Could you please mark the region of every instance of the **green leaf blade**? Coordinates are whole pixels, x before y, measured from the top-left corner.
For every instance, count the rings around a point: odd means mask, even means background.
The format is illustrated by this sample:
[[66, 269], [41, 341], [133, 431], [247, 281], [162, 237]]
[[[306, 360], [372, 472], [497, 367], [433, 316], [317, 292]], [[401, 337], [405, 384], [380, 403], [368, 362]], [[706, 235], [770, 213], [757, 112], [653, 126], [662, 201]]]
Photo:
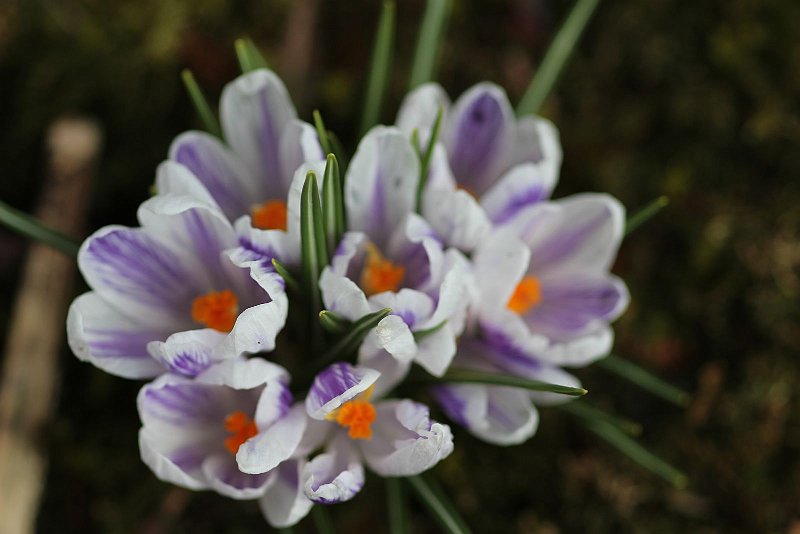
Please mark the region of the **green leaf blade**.
[[409, 83], [409, 91], [424, 83], [432, 81], [441, 43], [452, 6], [451, 0], [428, 0], [420, 29], [414, 56]]
[[665, 196], [661, 196], [650, 203], [628, 218], [626, 222], [625, 233], [626, 236], [656, 215], [669, 204], [669, 199]]
[[575, 48], [600, 0], [577, 0], [572, 10], [551, 44], [540, 66], [517, 107], [517, 115], [521, 116], [537, 113], [547, 98], [558, 79], [561, 72]]
[[333, 312], [329, 310], [322, 310], [319, 314], [320, 322], [325, 330], [332, 334], [342, 334], [348, 330], [351, 327], [352, 323]]
[[467, 534], [471, 532], [469, 528], [454, 506], [447, 498], [444, 492], [429, 478], [425, 475], [412, 476], [407, 478], [409, 484], [415, 491], [419, 499], [428, 509], [444, 531], [453, 534]]
[[335, 249], [344, 234], [345, 224], [344, 205], [340, 172], [337, 159], [334, 154], [330, 153], [327, 158], [323, 186], [322, 205], [324, 225], [324, 231], [328, 257], [332, 256]]
[[332, 362], [345, 358], [354, 352], [369, 332], [371, 330], [377, 326], [379, 322], [391, 313], [391, 309], [385, 308], [376, 312], [366, 315], [357, 321], [353, 322], [350, 328], [345, 335], [336, 342], [321, 358], [321, 363], [316, 367], [323, 367]]
[[408, 508], [406, 493], [402, 479], [398, 478], [388, 477], [385, 481], [387, 492], [387, 502], [389, 526], [390, 534], [407, 534], [410, 530]]
[[599, 366], [627, 380], [641, 388], [663, 399], [680, 407], [686, 407], [691, 399], [689, 394], [670, 384], [630, 361], [612, 354], [597, 362]]
[[271, 262], [277, 273], [282, 277], [288, 288], [295, 292], [299, 293], [301, 290], [299, 283], [284, 265], [280, 263], [277, 259], [273, 258]]
[[452, 368], [437, 381], [443, 382], [460, 383], [474, 383], [490, 385], [514, 387], [527, 390], [541, 392], [547, 392], [571, 396], [582, 396], [588, 393], [586, 389], [547, 383], [528, 379], [522, 377], [511, 375], [507, 375], [462, 369]]
[[235, 49], [237, 57], [242, 73], [246, 73], [263, 68], [268, 68], [268, 64], [258, 49], [249, 37], [246, 37], [235, 40]]
[[395, 5], [393, 1], [388, 0], [383, 2], [372, 58], [362, 119], [359, 130], [361, 137], [373, 126], [378, 123], [392, 64], [395, 27]]
[[48, 227], [33, 217], [0, 201], [0, 223], [24, 236], [51, 247], [59, 251], [72, 258], [76, 258], [80, 249], [80, 245], [72, 239], [59, 232]]
[[188, 69], [184, 69], [181, 76], [187, 92], [198, 116], [203, 124], [206, 131], [217, 138], [222, 139], [222, 132], [219, 121], [196, 81], [192, 72]]

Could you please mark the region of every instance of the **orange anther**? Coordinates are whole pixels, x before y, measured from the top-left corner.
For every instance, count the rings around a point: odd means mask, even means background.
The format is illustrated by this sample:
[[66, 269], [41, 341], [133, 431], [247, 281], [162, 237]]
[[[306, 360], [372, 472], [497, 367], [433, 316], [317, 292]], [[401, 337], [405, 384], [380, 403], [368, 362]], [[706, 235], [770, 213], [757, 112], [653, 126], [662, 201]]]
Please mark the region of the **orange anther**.
[[517, 286], [507, 305], [508, 308], [519, 314], [525, 313], [538, 304], [541, 299], [541, 289], [540, 284], [537, 278], [532, 276], [526, 276]]
[[236, 295], [230, 290], [215, 292], [213, 291], [194, 299], [192, 306], [192, 317], [195, 322], [205, 325], [207, 327], [223, 332], [228, 332], [232, 330], [238, 313], [238, 303]]
[[349, 427], [348, 436], [352, 439], [370, 439], [372, 436], [371, 425], [375, 419], [376, 413], [374, 406], [369, 401], [357, 399], [347, 402], [341, 406], [336, 416], [336, 422], [343, 427]]
[[237, 411], [227, 415], [224, 421], [225, 430], [233, 435], [225, 439], [224, 443], [229, 452], [234, 455], [238, 452], [240, 446], [249, 439], [258, 434], [258, 430], [254, 421], [248, 418], [247, 415], [240, 411]]
[[391, 260], [386, 259], [374, 245], [370, 244], [367, 249], [367, 259], [361, 275], [360, 284], [362, 288], [367, 296], [387, 291], [397, 291], [404, 278], [405, 268], [402, 266], [394, 264]]
[[270, 229], [287, 230], [287, 207], [285, 202], [278, 200], [270, 200], [258, 205], [254, 206], [251, 210], [252, 225], [257, 228], [266, 230]]

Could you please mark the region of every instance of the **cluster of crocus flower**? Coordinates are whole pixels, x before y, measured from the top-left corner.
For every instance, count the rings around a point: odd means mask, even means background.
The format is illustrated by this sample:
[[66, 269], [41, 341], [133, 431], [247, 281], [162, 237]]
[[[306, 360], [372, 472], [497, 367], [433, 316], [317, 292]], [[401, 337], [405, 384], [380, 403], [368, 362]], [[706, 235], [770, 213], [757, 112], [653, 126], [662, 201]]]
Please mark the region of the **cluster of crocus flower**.
[[405, 97], [394, 126], [376, 126], [362, 138], [341, 179], [336, 158], [326, 153], [325, 131], [299, 120], [285, 87], [275, 74], [262, 68], [242, 75], [225, 88], [219, 106], [224, 140], [196, 130], [178, 136], [156, 174], [155, 195], [140, 206], [138, 228], [111, 226], [98, 230], [80, 247], [79, 266], [92, 291], [75, 299], [68, 317], [69, 343], [77, 357], [120, 377], [151, 380], [138, 395], [141, 458], [160, 479], [191, 489], [212, 489], [230, 498], [258, 500], [268, 522], [275, 527], [293, 526], [315, 505], [350, 500], [364, 486], [364, 466], [383, 477], [412, 476], [430, 469], [454, 450], [450, 426], [431, 419], [426, 405], [399, 396], [410, 373], [431, 375], [433, 395], [448, 418], [483, 440], [500, 445], [518, 444], [534, 435], [539, 421], [535, 404], [559, 402], [569, 397], [494, 385], [447, 382], [453, 369], [519, 376], [552, 384], [578, 387], [578, 380], [563, 368], [584, 366], [609, 353], [613, 336], [609, 325], [628, 305], [626, 285], [609, 273], [623, 234], [624, 209], [609, 195], [586, 194], [550, 201], [562, 161], [557, 131], [550, 122], [536, 117], [515, 118], [502, 88], [486, 83], [472, 87], [453, 104], [437, 84], [423, 85]]

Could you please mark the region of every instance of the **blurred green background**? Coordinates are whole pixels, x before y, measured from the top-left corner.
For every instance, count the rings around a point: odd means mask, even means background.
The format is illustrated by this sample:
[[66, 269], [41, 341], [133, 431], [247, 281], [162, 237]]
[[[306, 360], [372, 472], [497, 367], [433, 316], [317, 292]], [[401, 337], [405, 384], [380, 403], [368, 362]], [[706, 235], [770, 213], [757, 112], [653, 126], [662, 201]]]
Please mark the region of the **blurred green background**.
[[[591, 391], [587, 400], [643, 423], [643, 444], [686, 472], [691, 482], [685, 490], [674, 489], [607, 446], [563, 413], [543, 409], [539, 434], [525, 445], [503, 449], [484, 445], [457, 429], [455, 453], [434, 471], [476, 532], [800, 532], [800, 304], [800, 37], [800, 3], [795, 0], [652, 0], [645, 2], [602, 2], [574, 57], [541, 113], [559, 125], [565, 157], [556, 197], [584, 190], [609, 191], [633, 211], [664, 193], [672, 205], [625, 241], [615, 270], [630, 284], [633, 305], [617, 326], [616, 351], [695, 394], [688, 410], [677, 409], [598, 368], [578, 373]], [[316, 107], [352, 151], [364, 90], [364, 79], [380, 5], [378, 1], [198, 0], [4, 0], [0, 5], [0, 198], [18, 208], [32, 210], [45, 168], [43, 140], [48, 123], [67, 112], [91, 116], [102, 126], [106, 140], [94, 187], [88, 231], [109, 223], [131, 224], [173, 136], [198, 125], [179, 78], [180, 70], [189, 67], [213, 99], [238, 71], [232, 44], [235, 38], [249, 34], [287, 85], [304, 120]], [[61, 361], [63, 382], [58, 409], [47, 436], [50, 463], [39, 522], [41, 532], [248, 532], [269, 530], [253, 503], [234, 503], [210, 493], [186, 494], [158, 481], [138, 459], [135, 396], [139, 384], [111, 377], [75, 359], [65, 347]], [[505, 86], [513, 103], [518, 101], [571, 2], [552, 0], [455, 1], [436, 79], [453, 95], [486, 78]], [[390, 124], [404, 92], [424, 1], [404, 0], [398, 4], [396, 60], [383, 119]], [[340, 531], [377, 531], [385, 516], [383, 484], [372, 478], [360, 496], [332, 511]], [[0, 228], [0, 334], [3, 338], [26, 246], [25, 240]], [[435, 532], [424, 510], [414, 503], [414, 529]]]

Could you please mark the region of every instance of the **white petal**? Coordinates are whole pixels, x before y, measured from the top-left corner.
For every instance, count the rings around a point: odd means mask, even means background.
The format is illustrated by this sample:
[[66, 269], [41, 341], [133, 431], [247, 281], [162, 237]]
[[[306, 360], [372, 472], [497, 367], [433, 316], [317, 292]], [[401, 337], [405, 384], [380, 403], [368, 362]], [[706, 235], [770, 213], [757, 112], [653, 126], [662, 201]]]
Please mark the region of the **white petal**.
[[446, 121], [446, 115], [450, 105], [449, 97], [440, 85], [433, 83], [427, 83], [418, 87], [406, 95], [399, 109], [395, 124], [408, 136], [416, 129], [427, 139], [441, 107], [444, 113], [443, 120], [443, 125]]
[[212, 488], [223, 496], [238, 500], [250, 500], [260, 498], [274, 482], [277, 473], [273, 472], [255, 475], [243, 473], [238, 470], [235, 459], [226, 451], [209, 457], [203, 463], [202, 469]]
[[285, 324], [288, 312], [288, 303], [285, 295], [279, 295], [271, 302], [257, 305], [243, 311], [237, 318], [233, 328], [224, 341], [218, 348], [218, 353], [239, 355], [270, 351], [275, 348], [276, 338]]
[[[326, 160], [315, 129], [311, 124], [297, 120], [293, 120], [286, 126], [280, 141], [282, 176], [286, 182], [283, 187], [289, 188], [290, 180], [301, 165], [308, 163], [320, 162]], [[320, 187], [322, 180], [320, 176]]]
[[175, 333], [171, 335], [164, 341], [151, 341], [147, 346], [148, 351], [154, 359], [170, 370], [171, 372], [193, 377], [204, 371], [223, 357], [232, 357], [236, 355], [220, 355], [215, 353], [215, 347], [225, 339], [225, 334], [212, 329], [202, 329]]
[[481, 205], [493, 223], [497, 225], [508, 223], [522, 210], [541, 201], [549, 199], [556, 182], [556, 176], [549, 172], [539, 164], [527, 163], [511, 168], [481, 199]]
[[193, 476], [177, 465], [153, 446], [154, 438], [153, 434], [145, 428], [141, 428], [139, 434], [139, 443], [141, 459], [153, 472], [159, 480], [171, 483], [181, 487], [193, 490], [202, 490], [211, 488], [209, 484], [202, 473], [198, 472]]
[[338, 314], [350, 321], [355, 321], [371, 312], [369, 304], [363, 291], [351, 280], [342, 275], [334, 274], [329, 265], [323, 271], [320, 277], [319, 284], [325, 308]]
[[419, 177], [419, 161], [406, 136], [398, 129], [378, 126], [369, 131], [361, 141], [347, 171], [344, 193], [348, 219], [348, 228], [364, 232], [380, 247], [384, 245], [393, 231], [414, 208], [416, 187]]
[[442, 237], [446, 244], [468, 252], [472, 250], [489, 235], [491, 223], [481, 207], [472, 195], [463, 190], [432, 189], [427, 187], [423, 199], [423, 214], [437, 233]]
[[205, 186], [192, 172], [189, 168], [172, 160], [168, 160], [161, 163], [157, 169], [155, 187], [158, 195], [171, 195], [188, 196], [197, 200], [215, 209], [220, 209], [219, 205]]
[[372, 439], [358, 441], [369, 468], [381, 476], [410, 476], [418, 474], [429, 469], [452, 452], [453, 448], [452, 435], [449, 426], [429, 420], [428, 409], [423, 405], [409, 400], [380, 402], [376, 407], [376, 419], [372, 426], [373, 434]]
[[241, 445], [236, 455], [236, 461], [241, 472], [253, 474], [264, 473], [275, 468], [282, 462], [293, 456], [300, 442], [306, 427], [306, 415], [303, 405], [298, 403], [284, 416], [276, 421], [265, 430], [251, 438]]
[[488, 308], [504, 308], [527, 269], [530, 257], [530, 253], [523, 243], [509, 232], [503, 231], [497, 231], [489, 238], [484, 245], [478, 248], [474, 257], [474, 276], [477, 281], [481, 299], [480, 306]]
[[350, 500], [360, 491], [364, 483], [364, 472], [363, 467], [349, 439], [343, 432], [339, 432], [326, 453], [321, 454], [312, 459], [303, 470], [301, 479], [303, 484], [305, 495], [314, 502], [322, 504], [330, 504]]
[[317, 374], [307, 396], [305, 403], [309, 416], [318, 420], [322, 420], [344, 403], [358, 396], [375, 383], [379, 376], [378, 372], [372, 369], [360, 367], [356, 367], [344, 362], [339, 362], [333, 364]]
[[267, 521], [273, 528], [284, 528], [293, 526], [306, 516], [314, 503], [305, 496], [300, 480], [301, 474], [307, 462], [303, 460], [291, 460], [283, 463], [277, 468], [277, 474], [274, 483], [259, 501], [259, 506]]
[[417, 348], [412, 332], [404, 320], [400, 317], [396, 315], [389, 315], [379, 322], [374, 331], [378, 341], [378, 345], [397, 358], [402, 361], [407, 361], [415, 356]]
[[427, 335], [417, 342], [418, 350], [413, 360], [420, 365], [427, 371], [435, 376], [440, 377], [445, 373], [456, 353], [456, 345], [455, 336], [449, 324], [445, 323], [443, 326], [431, 334]]
[[196, 377], [196, 381], [204, 384], [221, 385], [240, 390], [255, 388], [275, 380], [287, 381], [289, 377], [288, 372], [281, 366], [260, 358], [254, 358], [247, 360], [238, 358], [221, 361]]

